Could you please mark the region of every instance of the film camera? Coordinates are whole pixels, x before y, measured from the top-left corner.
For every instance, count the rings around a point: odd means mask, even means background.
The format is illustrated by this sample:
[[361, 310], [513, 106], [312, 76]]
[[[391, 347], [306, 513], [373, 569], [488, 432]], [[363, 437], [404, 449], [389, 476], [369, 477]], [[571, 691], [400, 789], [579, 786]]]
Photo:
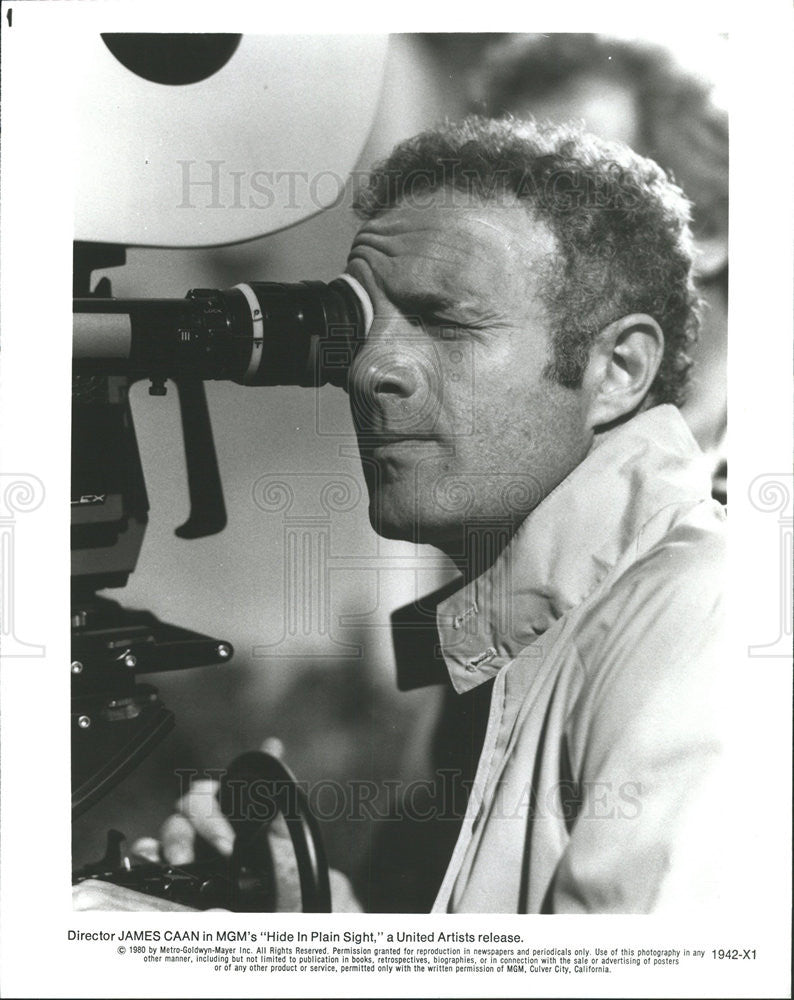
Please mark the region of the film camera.
[[[248, 200], [264, 178], [347, 177], [358, 162], [376, 115], [387, 57], [388, 37], [372, 35], [107, 34], [75, 33], [75, 135], [79, 161], [75, 170], [74, 355], [72, 403], [72, 815], [80, 815], [120, 781], [174, 725], [174, 717], [147, 679], [158, 672], [229, 663], [234, 653], [229, 639], [195, 633], [108, 599], [106, 589], [124, 587], [141, 551], [149, 506], [127, 391], [135, 380], [149, 380], [152, 394], [163, 394], [170, 379], [179, 397], [191, 513], [175, 533], [186, 540], [209, 536], [225, 528], [226, 514], [203, 383], [218, 378], [255, 386], [345, 384], [348, 367], [372, 315], [367, 296], [354, 281], [243, 284], [227, 290], [196, 289], [180, 300], [114, 300], [107, 277], [92, 286], [92, 272], [126, 263], [126, 247], [214, 247], [258, 238], [294, 226], [337, 201], [335, 185], [298, 196], [277, 194], [247, 211], [218, 211]], [[273, 894], [266, 832], [276, 809], [285, 815], [298, 863], [304, 910], [330, 909], [328, 877], [317, 826], [288, 771], [271, 756], [246, 753], [229, 767], [218, 796], [236, 831], [235, 852], [229, 863], [205, 862], [179, 869], [130, 863], [120, 834], [110, 833], [106, 857], [74, 874], [76, 880], [96, 876], [200, 908], [272, 910]]]
[[[227, 521], [203, 382], [220, 378], [252, 386], [346, 384], [348, 369], [371, 320], [371, 303], [361, 286], [347, 275], [331, 282], [251, 283], [224, 290], [193, 289], [184, 299], [113, 299], [106, 278], [89, 294], [91, 270], [124, 261], [123, 248], [78, 243], [75, 248], [72, 422], [72, 806], [75, 817], [103, 796], [151, 750], [174, 725], [174, 714], [162, 704], [156, 688], [140, 679], [146, 675], [228, 662], [233, 654], [232, 643], [163, 622], [148, 612], [129, 610], [97, 592], [125, 585], [137, 561], [148, 519], [148, 502], [128, 396], [132, 381], [148, 379], [152, 395], [164, 394], [169, 379], [179, 395], [191, 508], [188, 520], [175, 531], [181, 538], [197, 538], [221, 532]], [[304, 795], [282, 763], [265, 753], [248, 753], [231, 764], [220, 786], [219, 801], [237, 834], [232, 859], [204, 861], [178, 868], [153, 864], [131, 865], [120, 833], [110, 831], [105, 858], [76, 872], [74, 879], [100, 878], [202, 909], [272, 910], [274, 881], [266, 830], [278, 811], [284, 815], [296, 855], [305, 911], [331, 910], [328, 876], [319, 830]]]

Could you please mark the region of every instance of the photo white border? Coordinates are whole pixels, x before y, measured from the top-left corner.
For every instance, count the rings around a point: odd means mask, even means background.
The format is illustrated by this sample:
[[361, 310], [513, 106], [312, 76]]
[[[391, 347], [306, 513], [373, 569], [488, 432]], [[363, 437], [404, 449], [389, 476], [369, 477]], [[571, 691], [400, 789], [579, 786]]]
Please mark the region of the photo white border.
[[[124, 964], [111, 946], [76, 946], [65, 939], [67, 928], [238, 927], [365, 929], [381, 928], [519, 931], [537, 945], [601, 939], [623, 944], [699, 941], [698, 947], [757, 947], [763, 955], [754, 965], [709, 962], [683, 975], [587, 977], [586, 984], [515, 976], [400, 979], [401, 995], [516, 996], [542, 990], [551, 996], [605, 996], [783, 997], [789, 989], [791, 682], [789, 661], [745, 656], [742, 651], [775, 638], [781, 590], [779, 518], [752, 505], [749, 486], [761, 473], [791, 477], [792, 259], [791, 9], [784, 1], [734, 5], [670, 1], [649, 14], [634, 3], [567, 3], [565, 15], [512, 9], [490, 23], [460, 7], [432, 9], [402, 4], [394, 12], [371, 7], [285, 9], [274, 24], [272, 9], [252, 3], [4, 2], [2, 4], [3, 92], [0, 406], [4, 471], [37, 478], [45, 488], [41, 506], [15, 518], [13, 564], [14, 631], [21, 639], [46, 647], [45, 657], [11, 657], [2, 663], [2, 815], [0, 904], [3, 995], [23, 997], [236, 996], [392, 995], [395, 983], [367, 975], [304, 981], [294, 976], [228, 979], [197, 966], [166, 968]], [[109, 30], [300, 32], [311, 31], [550, 30], [645, 32], [722, 31], [730, 34], [731, 184], [731, 271], [729, 360], [731, 649], [738, 655], [726, 668], [726, 693], [738, 691], [740, 732], [731, 758], [740, 853], [735, 859], [736, 890], [743, 907], [730, 906], [707, 927], [689, 917], [515, 917], [345, 916], [314, 918], [283, 915], [200, 914], [180, 915], [72, 913], [70, 900], [69, 719], [63, 707], [69, 695], [68, 564], [69, 397], [72, 200], [75, 155], [71, 130], [69, 42], [71, 32]]]

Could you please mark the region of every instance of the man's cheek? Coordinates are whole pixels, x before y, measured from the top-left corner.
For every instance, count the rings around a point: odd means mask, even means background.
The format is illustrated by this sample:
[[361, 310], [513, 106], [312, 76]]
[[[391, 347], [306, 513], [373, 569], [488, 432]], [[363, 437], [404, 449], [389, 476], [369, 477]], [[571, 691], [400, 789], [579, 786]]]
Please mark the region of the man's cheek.
[[[445, 438], [453, 442], [465, 440], [475, 434], [480, 420], [478, 411], [488, 412], [488, 400], [481, 400], [475, 364], [476, 360], [472, 345], [456, 340], [445, 341], [443, 337], [436, 345], [441, 373], [435, 388], [438, 402], [436, 428], [441, 430]], [[491, 396], [490, 408], [495, 404]]]

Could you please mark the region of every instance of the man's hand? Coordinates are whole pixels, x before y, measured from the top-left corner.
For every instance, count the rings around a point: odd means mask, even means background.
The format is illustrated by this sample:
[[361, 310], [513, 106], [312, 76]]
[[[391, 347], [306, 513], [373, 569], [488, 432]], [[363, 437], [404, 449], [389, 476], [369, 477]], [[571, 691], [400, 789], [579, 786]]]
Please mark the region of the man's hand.
[[[212, 781], [196, 781], [186, 795], [175, 804], [179, 812], [169, 817], [163, 825], [159, 841], [153, 837], [141, 838], [132, 845], [132, 854], [154, 863], [186, 864], [194, 860], [194, 845], [197, 832], [206, 839], [225, 857], [232, 854], [234, 834], [227, 820], [221, 813], [215, 795], [219, 784]], [[192, 911], [191, 907], [97, 879], [87, 879], [72, 888], [73, 910], [130, 911]]]
[[[201, 779], [193, 782], [189, 790], [176, 804], [177, 812], [171, 815], [162, 826], [159, 840], [151, 837], [141, 838], [132, 845], [133, 853], [149, 861], [180, 865], [188, 864], [194, 860], [196, 837], [201, 837], [225, 858], [233, 854], [234, 830], [222, 812], [217, 798], [218, 782], [210, 779]], [[297, 864], [285, 820], [279, 813], [269, 828], [269, 840], [276, 882], [276, 911], [281, 912], [301, 912], [302, 904]], [[137, 910], [187, 910], [184, 906], [94, 880], [88, 880], [75, 887], [73, 893], [74, 909]], [[346, 876], [332, 869], [329, 875], [333, 911], [338, 912], [362, 912]], [[280, 740], [271, 737], [262, 743], [260, 750], [281, 759], [284, 749]]]

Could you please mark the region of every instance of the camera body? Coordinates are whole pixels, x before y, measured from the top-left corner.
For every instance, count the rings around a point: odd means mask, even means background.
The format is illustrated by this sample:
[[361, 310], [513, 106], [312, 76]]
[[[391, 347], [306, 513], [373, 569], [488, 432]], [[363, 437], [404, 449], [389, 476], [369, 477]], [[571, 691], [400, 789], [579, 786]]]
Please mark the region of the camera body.
[[[150, 394], [166, 393], [166, 380], [173, 380], [179, 396], [191, 506], [189, 518], [175, 532], [182, 538], [201, 538], [221, 531], [227, 522], [203, 381], [225, 379], [253, 386], [346, 384], [348, 370], [372, 316], [367, 295], [353, 278], [344, 276], [328, 284], [318, 282], [242, 284], [227, 290], [193, 290], [183, 299], [120, 300], [103, 295], [82, 295], [74, 299], [72, 421], [72, 719], [73, 809], [77, 814], [92, 804], [128, 772], [173, 725], [173, 715], [160, 703], [156, 689], [136, 683], [137, 675], [228, 662], [233, 654], [232, 643], [163, 623], [147, 612], [130, 611], [96, 593], [101, 589], [124, 586], [137, 561], [146, 528], [149, 507], [128, 396], [132, 381], [150, 379]], [[97, 247], [78, 244], [75, 266], [76, 291], [88, 290], [87, 269], [98, 266]]]
[[[180, 300], [117, 300], [106, 277], [93, 284], [91, 272], [126, 263], [126, 247], [208, 248], [254, 239], [292, 227], [337, 201], [337, 185], [293, 193], [292, 185], [297, 177], [346, 178], [359, 160], [376, 114], [387, 56], [388, 37], [368, 34], [288, 38], [270, 35], [157, 34], [84, 34], [75, 37], [75, 57], [81, 68], [75, 100], [76, 168], [72, 420], [71, 554], [72, 558], [72, 807], [75, 817], [102, 797], [172, 728], [174, 719], [145, 675], [230, 662], [235, 652], [229, 639], [195, 633], [109, 599], [106, 589], [124, 587], [135, 568], [148, 525], [149, 505], [129, 398], [132, 382], [148, 379], [152, 395], [163, 395], [168, 381], [178, 396], [190, 502], [189, 518], [175, 529], [179, 538], [198, 539], [221, 532], [228, 521], [203, 382], [220, 378], [251, 386], [346, 384], [347, 370], [365, 329], [368, 300], [352, 282], [280, 284], [256, 281], [230, 289], [196, 289]], [[206, 872], [176, 873], [136, 865], [129, 871], [115, 847], [100, 865], [103, 876], [133, 887], [192, 894], [188, 905], [199, 905]], [[259, 193], [251, 211], [219, 211]], [[325, 129], [318, 143], [317, 123], [340, 122], [344, 127]], [[231, 884], [225, 871], [212, 884]]]
[[[229, 662], [233, 655], [232, 643], [160, 621], [148, 611], [129, 610], [97, 592], [124, 586], [136, 565], [148, 519], [148, 501], [128, 396], [132, 382], [148, 378], [150, 394], [163, 395], [169, 380], [176, 386], [181, 414], [191, 508], [187, 521], [175, 530], [180, 538], [199, 538], [222, 531], [227, 521], [203, 382], [223, 379], [251, 386], [291, 385], [313, 387], [329, 384], [346, 387], [348, 370], [372, 319], [368, 295], [354, 279], [345, 275], [329, 283], [306, 281], [293, 284], [254, 282], [223, 290], [195, 289], [183, 299], [113, 299], [104, 280], [95, 295], [87, 294], [91, 267], [99, 266], [96, 245], [76, 245], [73, 339], [72, 446], [72, 810], [76, 817], [118, 783], [173, 728], [174, 716], [161, 702], [156, 687], [138, 680], [141, 675]], [[295, 800], [293, 779], [276, 760], [263, 755], [246, 755], [234, 763], [220, 791], [237, 834], [234, 856], [182, 866], [131, 864], [123, 849], [123, 835], [111, 830], [104, 859], [75, 873], [75, 880], [99, 878], [194, 907], [260, 911], [274, 909], [274, 887], [266, 830], [272, 815], [253, 824], [230, 805], [229, 788], [264, 776], [277, 784], [266, 799], [284, 814], [298, 861], [305, 909], [330, 910], [327, 873], [319, 831], [305, 802]]]

